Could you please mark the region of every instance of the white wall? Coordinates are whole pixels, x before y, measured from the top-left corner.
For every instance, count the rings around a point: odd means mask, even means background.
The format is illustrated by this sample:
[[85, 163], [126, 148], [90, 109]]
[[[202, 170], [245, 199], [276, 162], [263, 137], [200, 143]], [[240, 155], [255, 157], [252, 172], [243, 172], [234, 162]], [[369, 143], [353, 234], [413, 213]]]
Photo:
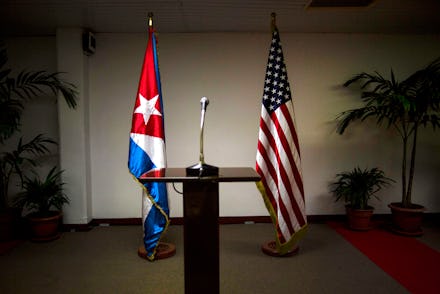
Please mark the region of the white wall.
[[68, 107], [67, 103], [61, 99], [58, 104], [59, 144], [60, 154], [59, 158], [61, 167], [64, 171], [63, 176], [63, 181], [70, 184], [65, 186], [66, 194], [76, 196], [71, 198], [68, 208], [64, 210], [64, 215], [63, 219], [64, 223], [85, 224], [89, 223], [93, 219], [92, 212], [93, 203], [91, 192], [91, 183], [92, 181], [90, 173], [91, 160], [90, 155], [90, 121], [89, 106], [90, 102], [89, 89], [89, 72], [88, 57], [84, 55], [81, 42], [83, 30], [80, 28], [58, 28], [56, 32], [57, 66], [57, 71], [66, 72], [66, 78], [76, 86], [77, 96], [77, 104], [74, 111]]
[[[434, 59], [440, 51], [439, 36], [320, 34], [281, 34], [290, 82], [293, 88], [296, 118], [302, 153], [307, 209], [307, 214], [330, 214], [343, 212], [343, 204], [334, 202], [328, 193], [327, 185], [336, 173], [353, 167], [358, 164], [362, 167], [380, 166], [390, 176], [399, 181], [400, 159], [400, 143], [397, 136], [391, 132], [364, 125], [351, 129], [344, 137], [334, 133], [334, 119], [338, 113], [354, 105], [354, 94], [340, 88], [341, 84], [356, 72], [377, 70], [387, 73], [392, 65], [397, 75], [403, 77]], [[206, 95], [210, 100], [205, 126], [205, 158], [208, 163], [220, 166], [247, 166], [254, 167], [261, 97], [270, 38], [270, 34], [241, 34], [220, 33], [216, 34], [158, 34], [158, 42], [164, 104], [168, 163], [169, 167], [186, 167], [198, 161], [199, 99]], [[91, 133], [92, 143], [93, 217], [128, 217], [140, 215], [140, 191], [126, 169], [128, 140], [131, 116], [146, 40], [145, 34], [97, 34], [97, 53], [90, 59]], [[440, 161], [438, 153], [440, 141], [437, 133], [435, 138], [430, 133], [420, 139], [418, 171], [414, 189], [414, 200], [435, 211], [440, 211], [440, 203], [437, 196]], [[220, 212], [222, 216], [268, 215], [254, 183], [243, 184], [221, 184]], [[373, 202], [379, 213], [388, 213], [387, 203], [400, 200], [399, 184], [383, 193], [383, 202]], [[182, 216], [182, 198], [170, 189], [171, 216]]]
[[[335, 203], [329, 194], [327, 186], [335, 174], [358, 165], [362, 167], [379, 167], [398, 182], [393, 187], [382, 192], [382, 202], [372, 201], [377, 213], [389, 213], [388, 202], [400, 200], [400, 156], [401, 148], [399, 137], [391, 131], [377, 129], [374, 125], [364, 124], [352, 127], [341, 137], [334, 132], [334, 119], [338, 113], [356, 105], [357, 94], [339, 86], [356, 72], [377, 70], [386, 74], [392, 66], [400, 80], [434, 59], [440, 51], [439, 36], [411, 35], [306, 34], [288, 34], [280, 31], [290, 81], [293, 91], [297, 128], [301, 145], [307, 214], [343, 214], [343, 203]], [[164, 102], [168, 167], [186, 167], [198, 161], [198, 147], [200, 98], [206, 95], [210, 100], [205, 125], [205, 159], [207, 163], [219, 166], [245, 166], [254, 167], [261, 99], [270, 34], [234, 33], [200, 34], [162, 34], [158, 33], [159, 56]], [[146, 34], [97, 34], [97, 51], [89, 58], [90, 138], [91, 173], [93, 218], [116, 218], [139, 217], [141, 213], [141, 191], [127, 170], [128, 138], [141, 64], [146, 44]], [[427, 206], [429, 212], [440, 212], [440, 200], [438, 196], [440, 173], [440, 136], [430, 131], [420, 135], [413, 201]], [[268, 215], [254, 183], [220, 184], [220, 215], [225, 216]], [[182, 216], [182, 198], [169, 187], [171, 217]]]

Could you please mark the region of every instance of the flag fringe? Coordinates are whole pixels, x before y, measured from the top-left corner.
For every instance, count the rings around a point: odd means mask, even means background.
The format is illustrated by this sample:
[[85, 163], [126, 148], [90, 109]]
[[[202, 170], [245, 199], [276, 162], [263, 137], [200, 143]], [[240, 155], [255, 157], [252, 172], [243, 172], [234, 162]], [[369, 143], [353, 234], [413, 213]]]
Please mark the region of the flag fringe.
[[[169, 217], [168, 216], [162, 208], [161, 206], [156, 203], [149, 193], [146, 187], [130, 172], [130, 173], [135, 181], [140, 185], [145, 192], [147, 197], [149, 198], [152, 203], [160, 212], [165, 218], [166, 220], [166, 224], [164, 229], [161, 234], [157, 243], [153, 250], [153, 252], [149, 257], [148, 253], [148, 251], [146, 256], [149, 261], [154, 261], [157, 250], [157, 248], [160, 242], [167, 231], [170, 223]], [[142, 226], [144, 225], [142, 222]]]
[[268, 210], [273, 224], [275, 229], [275, 241], [277, 250], [280, 255], [284, 255], [290, 252], [305, 235], [308, 229], [307, 223], [292, 235], [290, 239], [287, 242], [283, 243], [279, 240], [277, 229], [277, 225], [278, 219], [275, 210], [270, 202], [269, 198], [267, 195], [262, 181], [258, 181], [260, 182], [256, 182], [256, 185], [261, 194], [264, 201], [265, 205]]

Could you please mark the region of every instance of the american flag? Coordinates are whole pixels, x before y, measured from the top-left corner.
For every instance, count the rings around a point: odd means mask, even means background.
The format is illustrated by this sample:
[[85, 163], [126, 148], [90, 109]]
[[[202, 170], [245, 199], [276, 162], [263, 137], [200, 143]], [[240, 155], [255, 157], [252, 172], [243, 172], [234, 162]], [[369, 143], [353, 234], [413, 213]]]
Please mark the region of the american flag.
[[299, 142], [295, 127], [293, 106], [291, 92], [284, 60], [279, 33], [275, 25], [274, 26], [268, 60], [262, 103], [256, 163], [256, 171], [261, 177], [261, 181], [257, 184], [262, 194], [267, 208], [270, 214], [276, 230], [276, 244], [278, 253], [282, 255], [291, 251], [299, 239], [304, 235], [307, 225], [305, 210], [304, 193], [302, 178]]

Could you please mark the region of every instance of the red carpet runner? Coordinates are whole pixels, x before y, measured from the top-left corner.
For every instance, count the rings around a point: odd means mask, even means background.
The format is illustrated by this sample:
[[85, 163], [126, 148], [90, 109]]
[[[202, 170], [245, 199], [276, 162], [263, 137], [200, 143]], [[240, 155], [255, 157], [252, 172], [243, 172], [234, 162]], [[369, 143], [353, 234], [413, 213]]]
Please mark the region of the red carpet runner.
[[440, 252], [437, 251], [419, 241], [415, 238], [396, 235], [382, 228], [378, 228], [365, 232], [358, 232], [350, 230], [342, 223], [330, 222], [327, 224], [335, 230], [360, 251], [412, 293], [419, 294], [440, 293]]

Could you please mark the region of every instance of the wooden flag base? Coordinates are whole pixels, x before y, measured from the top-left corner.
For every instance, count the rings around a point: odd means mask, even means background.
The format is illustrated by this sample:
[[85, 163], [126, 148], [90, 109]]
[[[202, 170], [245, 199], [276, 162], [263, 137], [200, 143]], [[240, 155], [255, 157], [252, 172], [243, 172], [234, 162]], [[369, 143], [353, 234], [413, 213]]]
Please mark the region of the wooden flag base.
[[265, 243], [261, 246], [262, 252], [270, 256], [279, 257], [290, 257], [298, 253], [300, 247], [296, 246], [285, 254], [280, 254], [277, 250], [275, 241], [270, 241]]
[[[170, 243], [160, 242], [159, 243], [156, 249], [156, 252], [154, 260], [156, 260], [168, 258], [174, 256], [176, 252], [176, 248], [174, 244]], [[138, 256], [142, 258], [147, 259], [147, 253], [144, 245], [140, 245], [138, 249]]]

